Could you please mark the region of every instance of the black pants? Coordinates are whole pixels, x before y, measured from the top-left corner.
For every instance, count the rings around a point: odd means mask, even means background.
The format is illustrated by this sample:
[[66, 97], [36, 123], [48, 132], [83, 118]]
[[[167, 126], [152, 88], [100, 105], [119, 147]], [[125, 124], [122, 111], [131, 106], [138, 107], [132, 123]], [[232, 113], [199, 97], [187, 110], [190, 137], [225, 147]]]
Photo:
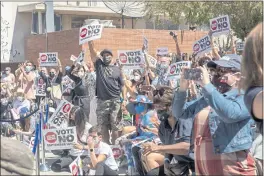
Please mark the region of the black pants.
[[[70, 170], [69, 165], [78, 157], [76, 156], [66, 155], [68, 156], [64, 156], [60, 159], [59, 159], [53, 163], [52, 162], [51, 169], [54, 172], [70, 172]], [[85, 162], [87, 156], [81, 156], [81, 158], [83, 162], [83, 167], [84, 173], [87, 172], [88, 172], [88, 163]]]
[[113, 170], [109, 167], [103, 162], [99, 162], [98, 164], [97, 162], [95, 175], [107, 176], [109, 175], [114, 176], [118, 176], [118, 172]]
[[149, 176], [164, 176], [165, 174], [164, 169], [164, 165], [162, 165], [157, 168], [155, 168], [150, 171], [145, 175]]
[[141, 150], [140, 152], [141, 148], [140, 147], [134, 146], [132, 149], [132, 153], [135, 164], [135, 167], [138, 172], [141, 176], [144, 176], [146, 172], [141, 161], [142, 161], [141, 158]]

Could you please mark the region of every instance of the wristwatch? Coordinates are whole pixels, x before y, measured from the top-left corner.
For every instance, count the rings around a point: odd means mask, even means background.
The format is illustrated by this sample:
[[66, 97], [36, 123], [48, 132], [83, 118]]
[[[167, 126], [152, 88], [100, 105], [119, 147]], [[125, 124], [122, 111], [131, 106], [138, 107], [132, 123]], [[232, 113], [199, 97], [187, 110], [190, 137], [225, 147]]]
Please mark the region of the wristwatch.
[[90, 152], [93, 152], [94, 150], [95, 149], [90, 149]]

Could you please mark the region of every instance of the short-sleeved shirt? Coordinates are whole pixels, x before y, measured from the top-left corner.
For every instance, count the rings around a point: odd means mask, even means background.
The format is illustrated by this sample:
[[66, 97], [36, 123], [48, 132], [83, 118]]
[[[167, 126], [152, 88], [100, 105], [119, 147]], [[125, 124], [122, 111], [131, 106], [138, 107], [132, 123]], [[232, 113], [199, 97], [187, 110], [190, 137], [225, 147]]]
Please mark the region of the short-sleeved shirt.
[[[121, 97], [120, 96], [122, 87], [124, 84], [123, 79], [121, 76], [121, 72], [120, 68], [114, 65], [105, 66], [103, 63], [104, 62], [100, 59], [97, 59], [96, 64], [96, 94], [99, 99], [104, 100], [108, 100]], [[111, 69], [112, 70], [112, 74], [108, 75], [107, 73], [106, 75], [107, 69]]]
[[[168, 122], [167, 118], [163, 121], [161, 123], [159, 127], [159, 137], [163, 144], [166, 145], [170, 145], [182, 142], [185, 142], [190, 143], [192, 130], [193, 123], [193, 119], [189, 118], [187, 119], [177, 119], [174, 129], [172, 129]], [[193, 159], [191, 154], [189, 155], [174, 155], [174, 157], [177, 161], [182, 162], [193, 162]]]
[[[106, 158], [104, 162], [107, 166], [113, 170], [118, 170], [118, 167], [116, 161], [115, 161], [113, 153], [111, 147], [107, 144], [103, 142], [100, 142], [99, 147], [94, 149], [95, 155], [102, 155], [102, 154], [106, 155]], [[89, 154], [90, 156], [90, 153], [88, 150]]]

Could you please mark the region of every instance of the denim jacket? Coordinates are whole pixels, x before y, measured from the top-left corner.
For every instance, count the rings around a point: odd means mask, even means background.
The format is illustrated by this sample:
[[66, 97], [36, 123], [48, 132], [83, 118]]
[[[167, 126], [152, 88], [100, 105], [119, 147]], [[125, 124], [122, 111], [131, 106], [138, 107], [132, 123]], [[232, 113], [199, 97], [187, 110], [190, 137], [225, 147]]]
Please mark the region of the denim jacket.
[[196, 114], [209, 105], [211, 108], [209, 115], [209, 126], [213, 144], [214, 152], [218, 154], [223, 153], [229, 153], [244, 150], [249, 150], [252, 144], [252, 131], [251, 127], [252, 123], [251, 117], [243, 101], [244, 97], [243, 95], [239, 94], [238, 89], [234, 89], [224, 94], [222, 94], [216, 90], [216, 88], [210, 83], [205, 86], [202, 90], [203, 96], [199, 99], [186, 103], [186, 92], [176, 92], [173, 102], [173, 115], [178, 118], [195, 118]]

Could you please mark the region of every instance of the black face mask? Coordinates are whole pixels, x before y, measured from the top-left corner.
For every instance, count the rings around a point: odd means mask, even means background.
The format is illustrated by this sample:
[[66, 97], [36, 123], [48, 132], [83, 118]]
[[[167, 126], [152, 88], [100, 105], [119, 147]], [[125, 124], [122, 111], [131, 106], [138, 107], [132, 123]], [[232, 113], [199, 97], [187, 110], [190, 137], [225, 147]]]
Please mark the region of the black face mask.
[[211, 81], [212, 83], [217, 89], [220, 93], [225, 93], [231, 90], [232, 88], [233, 87], [224, 82], [223, 81], [222, 83], [220, 78], [222, 78], [218, 75], [216, 75], [212, 77], [212, 81]]
[[56, 75], [52, 72], [51, 71], [49, 75], [51, 76], [49, 77], [54, 77]]
[[168, 110], [164, 109], [165, 110], [158, 110], [157, 113], [158, 117], [160, 121], [163, 121], [169, 118], [170, 114], [169, 116]]
[[110, 56], [104, 56], [103, 59], [103, 63], [107, 66], [111, 63], [112, 59], [112, 57]]

